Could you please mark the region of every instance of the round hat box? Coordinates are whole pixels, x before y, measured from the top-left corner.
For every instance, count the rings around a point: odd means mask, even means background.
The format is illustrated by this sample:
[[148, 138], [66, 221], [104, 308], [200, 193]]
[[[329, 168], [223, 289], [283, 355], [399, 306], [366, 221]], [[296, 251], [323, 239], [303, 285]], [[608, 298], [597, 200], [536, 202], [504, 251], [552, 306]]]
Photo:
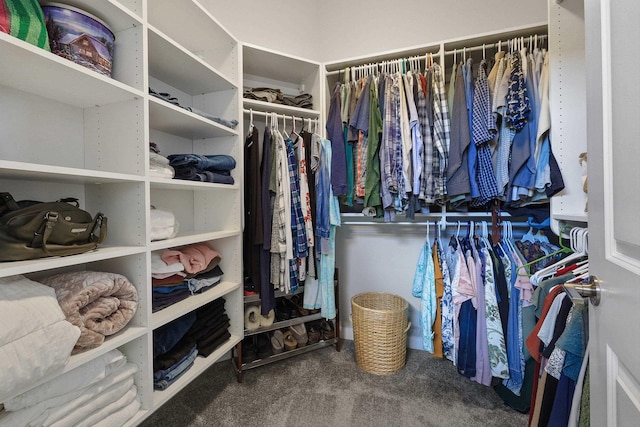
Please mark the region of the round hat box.
[[113, 52], [115, 36], [105, 23], [98, 18], [77, 8], [59, 3], [44, 3], [42, 8], [49, 37], [51, 50], [55, 54], [102, 74], [111, 77]]

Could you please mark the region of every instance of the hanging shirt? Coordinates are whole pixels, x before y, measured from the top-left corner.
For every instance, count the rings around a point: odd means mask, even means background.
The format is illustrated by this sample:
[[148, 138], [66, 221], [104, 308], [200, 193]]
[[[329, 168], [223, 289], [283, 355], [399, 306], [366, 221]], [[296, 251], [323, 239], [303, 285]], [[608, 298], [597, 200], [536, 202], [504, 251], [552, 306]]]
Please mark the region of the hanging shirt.
[[366, 166], [364, 206], [376, 208], [376, 217], [382, 216], [382, 202], [380, 194], [380, 139], [382, 128], [382, 119], [378, 102], [377, 86], [375, 81], [370, 84], [370, 110], [368, 130], [368, 141], [366, 153]]
[[511, 147], [516, 130], [508, 124], [506, 117], [507, 108], [506, 101], [511, 73], [511, 59], [503, 59], [505, 67], [500, 81], [496, 83], [495, 95], [493, 101], [493, 110], [497, 115], [501, 116], [500, 125], [499, 143], [497, 148], [496, 159], [496, 184], [500, 195], [504, 196], [509, 180], [509, 166]]
[[497, 301], [493, 261], [488, 247], [489, 241], [483, 243], [482, 251], [485, 261], [485, 280], [484, 285], [485, 307], [487, 338], [489, 350], [489, 358], [492, 376], [498, 378], [508, 378], [509, 373], [506, 347], [501, 319]]
[[455, 85], [451, 123], [451, 133], [449, 161], [447, 171], [447, 188], [450, 200], [454, 207], [464, 202], [470, 193], [469, 171], [467, 165], [468, 148], [470, 140], [470, 136], [469, 118], [467, 113], [463, 73], [463, 67], [458, 67]]
[[430, 247], [430, 243], [426, 241], [423, 246], [419, 255], [414, 276], [412, 294], [415, 297], [420, 298], [421, 302], [420, 325], [421, 323], [423, 342], [423, 348], [430, 353], [434, 354], [434, 348], [433, 337], [434, 335], [432, 327], [436, 316], [436, 307], [437, 301], [435, 287], [435, 277], [434, 264]]
[[347, 194], [347, 183], [346, 162], [345, 141], [343, 131], [344, 128], [341, 115], [341, 91], [339, 81], [335, 86], [332, 94], [326, 127], [327, 133], [332, 145], [332, 150], [333, 154], [332, 159], [332, 168], [331, 183], [334, 194], [339, 195]]
[[491, 110], [491, 101], [488, 82], [486, 76], [486, 61], [483, 60], [479, 66], [474, 92], [472, 141], [477, 150], [477, 159], [476, 180], [478, 185], [479, 193], [478, 199], [474, 200], [474, 205], [479, 206], [485, 205], [499, 195], [494, 173], [491, 153], [489, 142], [493, 139], [496, 132], [496, 128], [495, 119]]
[[433, 136], [434, 148], [438, 155], [434, 156], [433, 169], [435, 194], [435, 198], [438, 203], [444, 204], [447, 194], [447, 187], [446, 182], [450, 144], [450, 122], [448, 106], [446, 96], [443, 72], [439, 64], [435, 63], [432, 67], [433, 71], [432, 79], [433, 95]]
[[[326, 194], [328, 198], [326, 202], [328, 206], [329, 233], [329, 237], [325, 244], [320, 256], [319, 286], [321, 297], [321, 316], [327, 319], [332, 319], [336, 317], [334, 277], [335, 267], [335, 249], [336, 227], [340, 225], [340, 210], [337, 198], [332, 192], [332, 188], [330, 186]], [[331, 176], [331, 168], [332, 144], [327, 140], [322, 140], [322, 151], [326, 168], [326, 172]]]
[[424, 160], [423, 157], [424, 144], [422, 138], [422, 131], [420, 126], [418, 114], [413, 94], [413, 77], [411, 73], [407, 73], [404, 77], [405, 87], [405, 92], [407, 100], [409, 123], [412, 143], [411, 150], [411, 157], [408, 166], [412, 169], [411, 173], [412, 177], [411, 186], [407, 189], [417, 196], [420, 192], [420, 181], [422, 173]]
[[417, 110], [423, 144], [423, 155], [422, 153], [423, 165], [421, 170], [419, 198], [428, 204], [435, 203], [435, 193], [433, 177], [433, 150], [432, 129], [429, 112], [427, 93], [429, 89], [427, 85], [427, 80], [424, 75], [419, 75], [421, 88], [418, 92]]

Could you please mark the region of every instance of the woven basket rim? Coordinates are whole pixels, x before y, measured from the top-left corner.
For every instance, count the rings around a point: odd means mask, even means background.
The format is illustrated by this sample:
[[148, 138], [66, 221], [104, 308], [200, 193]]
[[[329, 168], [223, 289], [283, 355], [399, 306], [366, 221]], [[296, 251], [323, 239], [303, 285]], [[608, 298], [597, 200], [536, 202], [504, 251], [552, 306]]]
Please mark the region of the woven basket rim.
[[[365, 292], [354, 295], [351, 299], [351, 303], [361, 309], [371, 311], [383, 313], [397, 313], [402, 312], [408, 309], [408, 302], [402, 297], [396, 294], [389, 293], [385, 292]], [[392, 297], [401, 301], [403, 307], [395, 309], [383, 309], [366, 307], [356, 302], [356, 297], [363, 297], [366, 296], [379, 296]]]

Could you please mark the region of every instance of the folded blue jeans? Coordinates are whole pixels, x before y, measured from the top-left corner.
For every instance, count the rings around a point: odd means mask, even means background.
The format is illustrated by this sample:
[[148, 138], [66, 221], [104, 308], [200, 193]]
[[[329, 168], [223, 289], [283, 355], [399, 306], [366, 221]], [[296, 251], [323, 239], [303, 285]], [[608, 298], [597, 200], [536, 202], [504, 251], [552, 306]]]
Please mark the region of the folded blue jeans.
[[170, 160], [170, 165], [175, 168], [188, 167], [196, 168], [201, 170], [218, 171], [230, 171], [236, 167], [236, 161], [232, 156], [226, 155], [209, 155], [187, 154], [173, 154], [166, 157]]

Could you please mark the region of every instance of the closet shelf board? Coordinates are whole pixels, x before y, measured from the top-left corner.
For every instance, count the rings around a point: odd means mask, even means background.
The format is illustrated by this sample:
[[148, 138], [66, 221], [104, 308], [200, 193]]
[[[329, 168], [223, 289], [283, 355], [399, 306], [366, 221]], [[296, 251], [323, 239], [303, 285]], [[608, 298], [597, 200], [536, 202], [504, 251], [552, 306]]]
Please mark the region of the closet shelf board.
[[144, 176], [105, 172], [83, 169], [44, 165], [29, 163], [0, 160], [0, 178], [5, 179], [17, 179], [31, 181], [42, 181], [75, 184], [100, 184], [115, 183], [138, 182], [144, 182]]
[[236, 85], [221, 72], [209, 65], [193, 53], [185, 49], [156, 28], [149, 26], [148, 40], [149, 54], [149, 74], [160, 80], [193, 96], [196, 95], [227, 90], [235, 89]]
[[273, 112], [282, 115], [306, 118], [319, 118], [320, 114], [320, 111], [316, 110], [302, 108], [285, 105], [266, 102], [257, 100], [247, 99], [243, 99], [243, 105], [245, 109], [252, 109], [256, 111], [267, 112]]
[[179, 190], [189, 191], [192, 190], [213, 190], [238, 191], [241, 187], [237, 184], [221, 184], [177, 179], [154, 178], [150, 178], [150, 184], [152, 189]]
[[195, 361], [192, 367], [181, 376], [170, 386], [165, 390], [161, 391], [155, 390], [153, 393], [153, 403], [156, 408], [163, 404], [208, 368], [218, 361], [221, 357], [227, 353], [238, 343], [242, 340], [242, 336], [232, 335], [229, 339], [211, 354], [205, 358], [198, 356]]
[[23, 274], [53, 269], [98, 261], [115, 258], [145, 253], [146, 247], [110, 246], [100, 245], [97, 250], [77, 255], [58, 257], [50, 257], [32, 260], [5, 262], [0, 262], [0, 277], [5, 277], [18, 274]]
[[555, 214], [553, 215], [553, 219], [561, 221], [580, 222], [584, 222], [584, 223], [588, 222], [588, 215], [585, 213], [581, 215]]
[[233, 230], [214, 232], [208, 231], [184, 230], [180, 230], [179, 235], [171, 239], [151, 242], [150, 246], [152, 251], [187, 245], [207, 241], [217, 240], [229, 237], [237, 236], [241, 234], [241, 230]]
[[265, 78], [286, 82], [299, 83], [307, 80], [309, 76], [317, 74], [319, 70], [319, 63], [305, 59], [248, 44], [243, 44], [243, 74], [258, 76]]
[[238, 135], [238, 131], [210, 120], [204, 117], [164, 101], [153, 96], [149, 96], [149, 120], [151, 128], [163, 132], [193, 140], [227, 136], [233, 136]]
[[[195, 0], [165, 0], [161, 1], [154, 1], [152, 6], [148, 7], [147, 19], [149, 26], [164, 34], [167, 40], [173, 40], [176, 45], [180, 45], [185, 52], [190, 52], [203, 59], [203, 62], [212, 66], [221, 74], [225, 73], [233, 77], [231, 81], [236, 81], [238, 42], [212, 15]], [[150, 61], [154, 60], [150, 56]]]
[[155, 329], [176, 319], [204, 305], [228, 294], [232, 292], [240, 287], [240, 283], [236, 282], [221, 282], [210, 289], [199, 294], [192, 295], [181, 301], [171, 305], [159, 311], [152, 313], [152, 328]]
[[11, 60], [0, 61], [0, 73], [3, 85], [57, 101], [65, 104], [82, 108], [92, 107], [136, 99], [143, 96], [142, 92], [111, 78], [98, 73], [4, 33], [0, 31], [0, 58], [11, 58]]

